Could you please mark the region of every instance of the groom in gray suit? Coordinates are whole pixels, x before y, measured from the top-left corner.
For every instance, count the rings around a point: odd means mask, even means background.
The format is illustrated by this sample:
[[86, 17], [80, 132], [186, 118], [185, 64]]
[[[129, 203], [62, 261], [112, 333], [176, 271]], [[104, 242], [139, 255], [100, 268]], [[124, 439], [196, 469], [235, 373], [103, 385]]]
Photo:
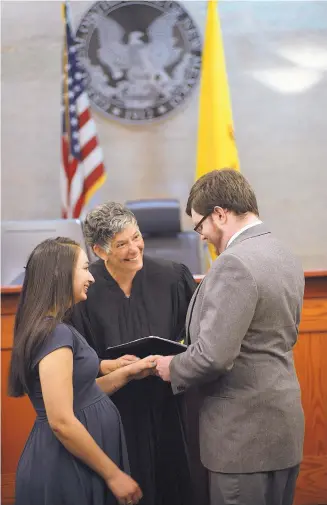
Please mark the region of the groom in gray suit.
[[202, 398], [200, 417], [200, 446], [202, 463], [208, 469], [211, 505], [292, 505], [303, 447], [304, 423], [300, 389], [294, 365], [292, 349], [297, 340], [304, 290], [304, 275], [298, 260], [268, 229], [260, 220], [256, 198], [251, 186], [239, 172], [226, 169], [207, 173], [192, 186], [187, 205], [187, 214], [191, 216], [196, 230], [202, 238], [212, 244], [219, 255], [195, 293], [190, 303], [186, 323], [188, 350], [175, 357], [160, 357], [157, 363], [157, 372], [165, 381], [171, 381], [174, 391], [181, 392], [192, 387], [199, 387]]

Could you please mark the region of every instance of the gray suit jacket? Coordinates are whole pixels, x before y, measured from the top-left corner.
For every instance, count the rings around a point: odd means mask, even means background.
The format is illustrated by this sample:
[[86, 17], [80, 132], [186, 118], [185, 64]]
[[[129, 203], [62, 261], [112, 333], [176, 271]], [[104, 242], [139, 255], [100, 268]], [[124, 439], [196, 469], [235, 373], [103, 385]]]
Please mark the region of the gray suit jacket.
[[299, 385], [294, 366], [292, 349], [297, 340], [304, 290], [304, 275], [299, 261], [269, 232], [263, 223], [242, 232], [215, 261], [191, 300], [186, 321], [187, 337], [190, 343], [187, 351], [175, 357], [170, 364], [172, 386], [176, 393], [192, 386], [199, 386], [203, 401], [200, 413], [200, 445], [202, 463], [211, 471], [227, 473], [247, 473], [285, 469], [301, 462], [304, 433], [304, 419]]

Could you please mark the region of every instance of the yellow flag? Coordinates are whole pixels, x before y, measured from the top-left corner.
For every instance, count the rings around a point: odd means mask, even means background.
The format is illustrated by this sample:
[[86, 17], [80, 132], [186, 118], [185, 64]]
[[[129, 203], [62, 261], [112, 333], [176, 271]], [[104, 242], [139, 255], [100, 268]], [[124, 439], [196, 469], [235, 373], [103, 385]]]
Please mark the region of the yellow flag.
[[218, 14], [216, 0], [208, 0], [207, 20], [202, 58], [198, 139], [197, 154], [196, 179], [208, 172], [216, 169], [229, 168], [239, 169], [238, 155], [234, 137], [233, 122], [227, 75], [226, 71], [222, 36]]
[[[216, 169], [231, 168], [239, 170], [239, 161], [234, 136], [232, 113], [226, 69], [222, 36], [216, 0], [208, 0], [207, 17], [202, 57], [199, 118], [196, 175], [196, 180], [206, 173]], [[209, 244], [210, 257], [216, 259], [215, 249]]]

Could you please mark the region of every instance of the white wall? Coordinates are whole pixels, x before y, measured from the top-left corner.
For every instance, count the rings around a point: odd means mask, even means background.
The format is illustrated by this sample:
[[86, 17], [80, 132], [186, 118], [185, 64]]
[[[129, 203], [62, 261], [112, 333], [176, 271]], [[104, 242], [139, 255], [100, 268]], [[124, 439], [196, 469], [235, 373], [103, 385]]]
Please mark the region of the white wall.
[[[327, 269], [327, 28], [327, 3], [318, 1], [302, 2], [257, 1], [251, 2], [220, 1], [220, 10], [233, 107], [235, 130], [242, 170], [256, 190], [263, 220], [302, 257], [304, 269]], [[62, 28], [60, 2], [25, 2], [3, 1], [2, 9], [2, 219], [60, 218], [59, 168], [60, 160], [60, 101]], [[94, 112], [108, 174], [106, 185], [99, 191], [99, 201], [110, 199], [121, 201], [145, 197], [175, 197], [180, 199], [183, 207], [194, 178], [197, 128], [198, 96], [197, 90], [184, 107], [164, 122], [135, 127], [118, 125]], [[207, 4], [201, 1], [183, 2], [203, 32]], [[75, 25], [92, 2], [72, 1], [72, 9]], [[183, 218], [184, 226], [190, 227], [189, 219]]]

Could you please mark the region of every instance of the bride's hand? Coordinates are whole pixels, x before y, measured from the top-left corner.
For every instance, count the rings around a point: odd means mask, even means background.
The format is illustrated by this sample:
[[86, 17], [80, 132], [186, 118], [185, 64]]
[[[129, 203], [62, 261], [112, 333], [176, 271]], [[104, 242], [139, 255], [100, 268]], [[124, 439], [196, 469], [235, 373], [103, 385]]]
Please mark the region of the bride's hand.
[[121, 470], [117, 470], [111, 478], [106, 480], [107, 485], [117, 499], [119, 504], [124, 505], [133, 505], [137, 504], [142, 497], [142, 492], [138, 484], [128, 475]]
[[100, 369], [101, 375], [106, 375], [114, 371], [131, 364], [139, 360], [139, 358], [135, 356], [131, 355], [125, 355], [117, 359], [109, 360], [102, 360], [100, 363]]
[[126, 371], [128, 374], [130, 379], [139, 380], [144, 378], [150, 375], [156, 375], [156, 360], [160, 357], [157, 355], [151, 355], [136, 362], [131, 364], [126, 367]]
[[140, 360], [141, 359], [133, 355], [125, 355], [113, 361], [117, 362], [116, 363], [116, 369], [129, 365]]

